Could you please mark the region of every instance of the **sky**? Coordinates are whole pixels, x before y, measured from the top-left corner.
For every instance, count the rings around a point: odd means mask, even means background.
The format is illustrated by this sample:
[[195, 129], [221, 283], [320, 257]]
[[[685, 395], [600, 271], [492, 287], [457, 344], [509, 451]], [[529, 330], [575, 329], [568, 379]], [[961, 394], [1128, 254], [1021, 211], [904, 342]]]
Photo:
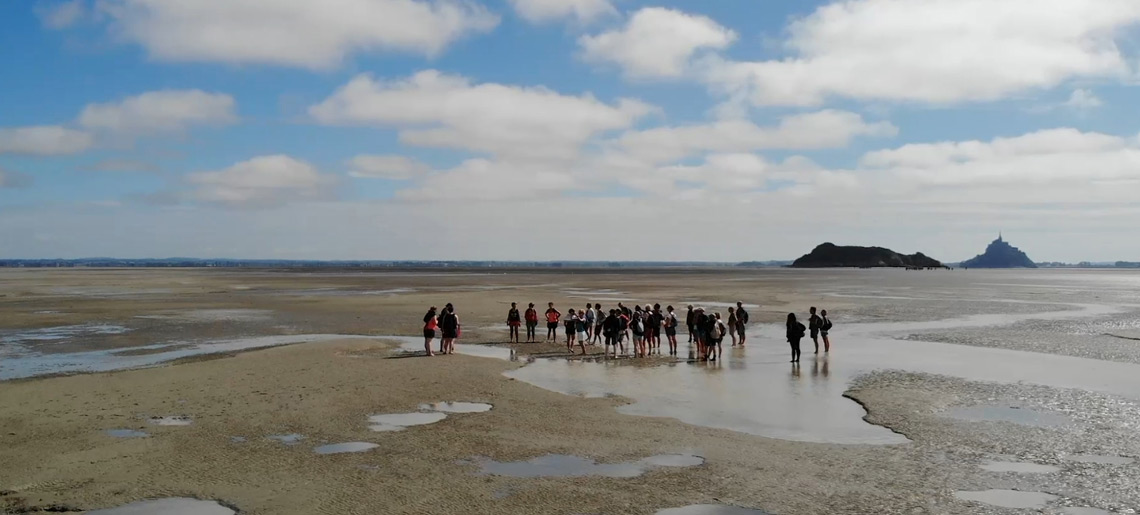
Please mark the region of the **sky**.
[[978, 255], [999, 232], [1037, 261], [1140, 261], [1140, 2], [1133, 0], [323, 0], [20, 0], [0, 4], [0, 258], [181, 257], [320, 259], [740, 261], [796, 258], [821, 243], [882, 246], [952, 262]]

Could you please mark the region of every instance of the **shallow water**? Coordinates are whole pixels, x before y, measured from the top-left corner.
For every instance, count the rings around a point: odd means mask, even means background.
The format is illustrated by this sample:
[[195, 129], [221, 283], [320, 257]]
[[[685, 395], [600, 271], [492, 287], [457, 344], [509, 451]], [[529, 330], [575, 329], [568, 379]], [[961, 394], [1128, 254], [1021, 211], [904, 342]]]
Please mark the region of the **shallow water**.
[[0, 380], [5, 380], [32, 377], [41, 375], [112, 371], [126, 369], [151, 367], [168, 361], [201, 355], [231, 352], [257, 348], [348, 339], [370, 339], [371, 337], [357, 335], [310, 334], [306, 335], [283, 335], [194, 342], [172, 342], [132, 347], [80, 352], [44, 354], [25, 347], [6, 345], [7, 353], [0, 362]]
[[435, 423], [445, 419], [448, 414], [439, 412], [417, 412], [415, 413], [389, 414], [373, 415], [368, 418], [369, 426], [370, 430], [378, 432], [388, 432], [401, 431], [411, 426], [425, 425]]
[[238, 512], [216, 502], [189, 498], [167, 498], [134, 502], [114, 508], [87, 511], [87, 515], [232, 515]]
[[266, 438], [277, 441], [282, 443], [286, 445], [295, 445], [305, 438], [303, 435], [294, 433], [293, 434], [271, 435]]
[[118, 438], [143, 438], [151, 436], [147, 433], [140, 431], [128, 429], [111, 429], [104, 431], [107, 435]]
[[1031, 474], [1037, 474], [1054, 473], [1061, 470], [1059, 467], [1028, 462], [1018, 462], [990, 461], [979, 466], [984, 470], [992, 472], [1009, 472]]
[[363, 442], [347, 442], [343, 443], [325, 445], [314, 448], [314, 453], [325, 455], [329, 454], [354, 453], [364, 452], [378, 447], [378, 444]]
[[49, 342], [102, 335], [115, 335], [127, 333], [129, 329], [123, 326], [108, 324], [82, 324], [76, 325], [60, 326], [26, 330], [10, 330], [0, 331], [0, 344], [9, 344], [13, 345]]
[[162, 417], [151, 417], [148, 421], [151, 425], [168, 426], [187, 426], [192, 425], [193, 421], [190, 417], [184, 416], [166, 416]]
[[694, 505], [682, 507], [665, 509], [657, 511], [655, 515], [767, 515], [767, 512], [759, 510], [721, 505], [709, 505]]
[[1007, 508], [1043, 508], [1049, 502], [1059, 498], [1055, 495], [1038, 492], [1027, 492], [1011, 490], [992, 489], [983, 491], [957, 491], [954, 496], [961, 500], [972, 501]]
[[1116, 456], [1084, 454], [1068, 455], [1064, 459], [1068, 461], [1083, 463], [1103, 464], [1112, 465], [1126, 465], [1135, 462], [1134, 458]]
[[686, 467], [698, 466], [704, 463], [704, 458], [692, 455], [659, 455], [632, 462], [606, 464], [596, 462], [592, 459], [568, 455], [549, 454], [525, 461], [513, 462], [499, 462], [485, 458], [477, 458], [472, 461], [480, 467], [481, 474], [525, 478], [550, 477], [578, 477], [593, 476], [619, 478], [637, 477], [654, 468]]
[[439, 402], [430, 404], [420, 404], [419, 409], [424, 410], [448, 413], [480, 413], [490, 411], [493, 407], [491, 404], [466, 402]]
[[1064, 415], [1013, 406], [1001, 405], [983, 405], [979, 406], [960, 407], [949, 410], [946, 415], [953, 418], [971, 421], [1007, 422], [1036, 427], [1059, 427], [1074, 423], [1072, 419]]

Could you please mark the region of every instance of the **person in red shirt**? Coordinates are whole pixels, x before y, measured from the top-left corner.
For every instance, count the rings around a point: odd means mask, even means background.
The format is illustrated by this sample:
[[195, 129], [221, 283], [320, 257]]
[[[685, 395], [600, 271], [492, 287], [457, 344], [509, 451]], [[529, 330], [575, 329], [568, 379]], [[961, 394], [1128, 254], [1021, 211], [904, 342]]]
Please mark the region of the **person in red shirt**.
[[427, 356], [434, 356], [431, 345], [435, 337], [436, 329], [438, 328], [437, 311], [436, 307], [432, 306], [424, 317], [424, 326], [423, 333], [425, 340], [425, 348]]
[[548, 303], [548, 308], [545, 313], [548, 331], [546, 341], [553, 341], [557, 344], [557, 331], [559, 327], [559, 322], [561, 317], [561, 313], [555, 309], [552, 302]]
[[533, 303], [529, 303], [529, 307], [526, 311], [524, 316], [526, 324], [527, 334], [527, 343], [536, 343], [536, 328], [538, 324], [538, 315]]

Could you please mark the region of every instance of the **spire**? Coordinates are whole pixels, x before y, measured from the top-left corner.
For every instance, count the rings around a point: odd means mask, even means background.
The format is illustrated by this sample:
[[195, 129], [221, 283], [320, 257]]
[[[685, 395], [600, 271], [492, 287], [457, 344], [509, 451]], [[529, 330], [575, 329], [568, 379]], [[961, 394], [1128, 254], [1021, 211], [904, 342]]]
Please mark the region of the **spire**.
[[1000, 242], [1004, 241], [1003, 240], [1002, 234], [1000, 230], [999, 232], [999, 237], [997, 241]]

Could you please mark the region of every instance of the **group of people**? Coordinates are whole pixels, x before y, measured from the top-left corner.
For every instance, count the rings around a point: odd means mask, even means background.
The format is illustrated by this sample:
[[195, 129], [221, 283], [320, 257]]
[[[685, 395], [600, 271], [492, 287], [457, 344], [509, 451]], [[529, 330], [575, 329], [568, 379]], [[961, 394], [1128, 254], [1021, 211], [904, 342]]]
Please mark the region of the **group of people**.
[[[558, 342], [559, 327], [564, 328], [566, 349], [573, 355], [576, 343], [583, 355], [587, 353], [586, 346], [604, 343], [604, 356], [628, 355], [626, 345], [628, 340], [635, 357], [646, 357], [661, 353], [662, 332], [669, 346], [670, 356], [678, 355], [677, 332], [681, 322], [672, 305], [661, 308], [661, 304], [629, 307], [619, 302], [616, 308], [605, 311], [599, 303], [587, 303], [584, 309], [570, 309], [564, 316], [551, 301], [543, 314], [547, 327], [546, 342]], [[741, 301], [734, 307], [728, 307], [725, 319], [719, 312], [708, 312], [705, 308], [688, 305], [685, 320], [689, 342], [696, 347], [696, 359], [708, 361], [723, 359], [723, 340], [729, 336], [733, 347], [746, 345], [749, 314]], [[815, 345], [815, 353], [819, 354], [819, 343], [822, 336], [825, 354], [830, 352], [829, 330], [833, 327], [826, 310], [817, 311], [816, 307], [811, 307], [807, 327], [800, 323], [794, 313], [787, 314], [786, 337], [791, 347], [792, 363], [799, 364], [801, 354], [800, 341], [809, 334]], [[453, 306], [449, 302], [440, 313], [433, 305], [424, 317], [425, 352], [429, 356], [435, 356], [431, 346], [438, 330], [441, 334], [440, 354], [454, 354], [454, 342], [461, 334], [461, 324]], [[537, 343], [537, 329], [540, 317], [534, 304], [530, 303], [524, 312], [513, 301], [506, 317], [512, 343], [521, 343], [520, 328], [526, 326], [526, 343]]]
[[[566, 349], [573, 354], [576, 343], [582, 354], [586, 354], [586, 345], [604, 344], [606, 355], [627, 355], [626, 342], [630, 342], [634, 357], [644, 357], [661, 353], [663, 333], [669, 348], [669, 355], [678, 355], [677, 331], [681, 324], [673, 306], [662, 308], [660, 304], [628, 307], [619, 302], [616, 308], [605, 311], [599, 303], [587, 303], [584, 309], [569, 309], [565, 315], [550, 302], [542, 315], [547, 325], [546, 342], [557, 342], [559, 328], [564, 327]], [[689, 343], [696, 343], [698, 359], [715, 361], [722, 354], [722, 343], [726, 336], [731, 338], [732, 346], [745, 345], [748, 314], [741, 301], [735, 308], [729, 306], [727, 320], [723, 320], [720, 313], [711, 313], [700, 307], [688, 306], [685, 321], [689, 336]], [[539, 323], [539, 314], [532, 302], [522, 313], [513, 302], [506, 318], [512, 343], [522, 343], [519, 328], [526, 324], [526, 343], [537, 343], [536, 329]]]
[[815, 354], [819, 354], [819, 341], [821, 336], [824, 343], [824, 353], [830, 353], [830, 347], [829, 332], [833, 325], [827, 315], [827, 310], [822, 310], [817, 315], [817, 308], [813, 306], [810, 310], [810, 314], [807, 328], [798, 321], [794, 313], [787, 314], [786, 331], [787, 340], [791, 347], [791, 363], [799, 364], [801, 354], [800, 343], [803, 337], [809, 332], [815, 347]]

